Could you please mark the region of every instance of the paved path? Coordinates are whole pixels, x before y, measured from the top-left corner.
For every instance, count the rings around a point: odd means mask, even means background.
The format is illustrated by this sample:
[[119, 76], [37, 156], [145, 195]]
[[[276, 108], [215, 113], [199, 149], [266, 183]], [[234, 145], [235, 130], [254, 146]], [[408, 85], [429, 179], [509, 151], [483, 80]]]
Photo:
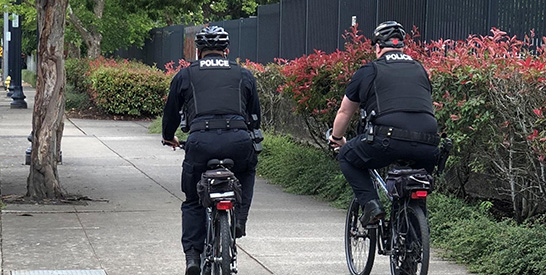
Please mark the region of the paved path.
[[[128, 275], [141, 274], [153, 274], [166, 275], [183, 274], [184, 264], [180, 241], [181, 216], [180, 205], [184, 197], [179, 187], [180, 175], [183, 152], [160, 146], [160, 135], [147, 133], [148, 122], [108, 121], [71, 119], [66, 121], [62, 143], [63, 163], [58, 167], [62, 187], [66, 193], [83, 195], [96, 200], [80, 205], [75, 204], [55, 205], [9, 204], [1, 210], [1, 231], [2, 274], [42, 274], [46, 275], [85, 274], [80, 270], [87, 270], [88, 274]], [[284, 193], [280, 187], [267, 184], [258, 178], [246, 236], [240, 240], [240, 274], [264, 275], [271, 274], [296, 274], [307, 275], [348, 274], [344, 256], [343, 237], [345, 211], [331, 207], [310, 197]], [[26, 86], [28, 109], [9, 109], [10, 100], [0, 91], [0, 186], [2, 196], [25, 194], [29, 166], [24, 165], [24, 152], [30, 144], [25, 138], [30, 134], [34, 91]], [[433, 258], [430, 274], [468, 274], [463, 267]], [[372, 274], [389, 274], [387, 257], [378, 256]], [[62, 273], [47, 272], [43, 270], [66, 270]]]

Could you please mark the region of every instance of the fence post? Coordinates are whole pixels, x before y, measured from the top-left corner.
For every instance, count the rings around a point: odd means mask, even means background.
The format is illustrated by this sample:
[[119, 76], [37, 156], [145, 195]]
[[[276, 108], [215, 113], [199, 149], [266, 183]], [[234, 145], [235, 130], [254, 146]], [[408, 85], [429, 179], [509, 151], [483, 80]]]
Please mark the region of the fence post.
[[306, 0], [305, 17], [305, 54], [308, 55], [308, 39], [309, 39], [308, 35], [309, 31], [308, 32], [309, 26], [309, 0]]
[[283, 0], [280, 0], [279, 7], [279, 42], [278, 57], [281, 58], [282, 58], [282, 30], [283, 12]]
[[337, 33], [336, 48], [339, 48], [340, 43], [341, 31], [341, 0], [338, 0], [338, 16]]
[[422, 37], [422, 41], [424, 42], [428, 41], [428, 19], [429, 21], [428, 16], [429, 4], [429, 0], [425, 0], [425, 8], [424, 15], [425, 19]]
[[488, 3], [488, 7], [487, 26], [486, 33], [488, 33], [491, 28], [494, 27], [498, 27], [498, 0], [489, 0]]
[[239, 23], [238, 34], [238, 52], [239, 56], [242, 56], [241, 51], [241, 44], [242, 28], [243, 18], [241, 17], [238, 23]]
[[[376, 1], [376, 5], [375, 20], [375, 26], [378, 26], [379, 24], [379, 2], [381, 1], [377, 0]], [[373, 28], [375, 28], [374, 26]]]

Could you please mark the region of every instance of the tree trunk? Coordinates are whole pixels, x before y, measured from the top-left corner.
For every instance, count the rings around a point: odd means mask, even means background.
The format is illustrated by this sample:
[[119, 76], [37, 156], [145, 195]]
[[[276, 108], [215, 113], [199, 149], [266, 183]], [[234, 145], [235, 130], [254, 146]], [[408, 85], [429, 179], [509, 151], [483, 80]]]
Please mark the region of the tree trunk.
[[[86, 28], [82, 22], [69, 6], [68, 10], [69, 16], [68, 15], [69, 21], [76, 29], [79, 32], [87, 47], [87, 56], [92, 59], [98, 58], [101, 53], [101, 48], [102, 34], [98, 31], [96, 27], [92, 26]], [[93, 0], [93, 12], [97, 20], [101, 20], [103, 15], [104, 7], [104, 0]]]
[[33, 116], [33, 136], [30, 173], [27, 182], [27, 195], [36, 200], [62, 198], [63, 194], [61, 188], [57, 168], [57, 162], [59, 158], [60, 146], [64, 125], [63, 121], [65, 104], [64, 95], [65, 83], [64, 52], [64, 36], [66, 12], [68, 0], [49, 1], [45, 0], [37, 0], [38, 26], [40, 36], [38, 50], [37, 82]]

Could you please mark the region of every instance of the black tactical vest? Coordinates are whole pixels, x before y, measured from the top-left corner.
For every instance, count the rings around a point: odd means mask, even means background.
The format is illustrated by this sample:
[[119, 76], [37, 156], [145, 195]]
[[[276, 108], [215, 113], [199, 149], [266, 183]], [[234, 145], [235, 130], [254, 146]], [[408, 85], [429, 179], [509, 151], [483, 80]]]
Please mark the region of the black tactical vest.
[[427, 74], [420, 64], [407, 55], [400, 52], [390, 52], [372, 63], [376, 70], [376, 76], [373, 83], [372, 92], [368, 94], [367, 99], [364, 94], [359, 96], [366, 104], [366, 106], [361, 106], [369, 115], [373, 109], [378, 116], [395, 112], [408, 112], [429, 113], [434, 116], [431, 95], [431, 89]]
[[187, 106], [187, 116], [190, 123], [194, 118], [204, 115], [241, 115], [246, 119], [245, 113], [247, 100], [241, 90], [242, 80], [241, 69], [236, 63], [220, 57], [206, 58], [195, 61], [189, 68], [191, 92], [185, 94], [185, 106]]

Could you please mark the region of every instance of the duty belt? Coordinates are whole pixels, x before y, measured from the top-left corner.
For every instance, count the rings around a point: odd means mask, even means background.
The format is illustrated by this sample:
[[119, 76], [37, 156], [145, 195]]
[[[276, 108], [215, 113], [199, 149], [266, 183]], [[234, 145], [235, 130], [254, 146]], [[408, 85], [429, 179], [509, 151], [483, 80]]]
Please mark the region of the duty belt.
[[386, 126], [374, 126], [375, 135], [376, 135], [389, 137], [393, 139], [417, 142], [437, 146], [440, 142], [440, 137], [436, 134], [420, 132], [416, 132], [403, 129]]
[[204, 130], [221, 129], [242, 129], [246, 130], [247, 128], [245, 121], [241, 120], [228, 120], [218, 119], [214, 119], [212, 120], [208, 120], [198, 121], [191, 124], [190, 129], [190, 133], [196, 131]]

